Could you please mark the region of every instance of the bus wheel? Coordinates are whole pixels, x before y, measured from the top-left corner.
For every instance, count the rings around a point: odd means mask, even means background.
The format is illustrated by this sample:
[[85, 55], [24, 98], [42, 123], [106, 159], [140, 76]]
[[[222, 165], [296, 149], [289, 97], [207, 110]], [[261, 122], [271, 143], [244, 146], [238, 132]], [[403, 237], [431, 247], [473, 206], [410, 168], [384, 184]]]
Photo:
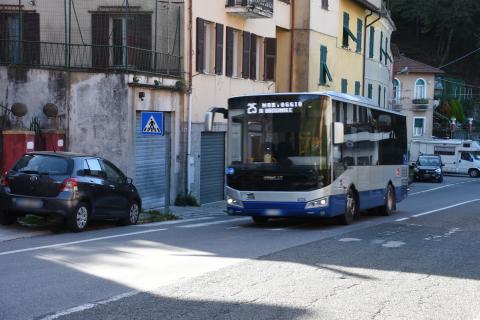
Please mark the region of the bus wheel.
[[395, 196], [395, 192], [393, 187], [390, 183], [387, 188], [387, 191], [385, 200], [385, 204], [381, 209], [381, 213], [386, 216], [390, 216], [394, 212], [396, 204]]
[[252, 216], [252, 219], [255, 224], [264, 224], [268, 222], [268, 218], [267, 217], [259, 216]]
[[339, 220], [341, 224], [346, 225], [353, 223], [354, 219], [358, 216], [359, 212], [358, 211], [359, 205], [358, 207], [357, 199], [355, 193], [352, 188], [348, 191], [347, 198], [346, 209], [344, 214], [339, 217]]
[[473, 178], [475, 178], [479, 177], [480, 173], [479, 170], [475, 169], [471, 169], [470, 171], [469, 169], [469, 176]]

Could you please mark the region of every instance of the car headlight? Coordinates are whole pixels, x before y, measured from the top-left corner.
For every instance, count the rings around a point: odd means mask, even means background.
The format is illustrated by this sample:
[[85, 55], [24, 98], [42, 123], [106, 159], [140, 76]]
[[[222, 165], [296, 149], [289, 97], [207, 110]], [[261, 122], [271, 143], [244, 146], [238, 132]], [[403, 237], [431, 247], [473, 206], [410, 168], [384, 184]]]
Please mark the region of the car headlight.
[[419, 171], [419, 169], [415, 167], [414, 170], [415, 173], [418, 173]]
[[239, 200], [229, 196], [227, 196], [227, 204], [231, 206], [240, 207], [238, 208], [243, 208], [243, 204], [242, 201]]
[[322, 198], [310, 201], [306, 203], [305, 209], [310, 209], [326, 207], [328, 206], [328, 197], [324, 197], [326, 198]]
[[438, 167], [435, 171], [436, 173], [441, 174], [442, 170], [439, 168]]

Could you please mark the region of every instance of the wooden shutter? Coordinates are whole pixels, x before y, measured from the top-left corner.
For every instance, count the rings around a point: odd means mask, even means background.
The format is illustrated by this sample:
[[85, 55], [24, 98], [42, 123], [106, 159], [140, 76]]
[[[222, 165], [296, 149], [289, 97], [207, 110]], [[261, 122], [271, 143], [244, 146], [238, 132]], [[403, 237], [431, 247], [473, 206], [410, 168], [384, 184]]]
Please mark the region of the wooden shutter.
[[134, 60], [133, 59], [133, 63], [138, 69], [143, 70], [151, 70], [152, 54], [152, 31], [151, 14], [136, 14], [134, 20], [133, 39], [134, 47], [139, 48], [131, 50], [134, 52], [129, 52], [129, 57], [132, 56]]
[[23, 63], [30, 65], [38, 65], [40, 62], [40, 18], [38, 13], [28, 13], [24, 12], [26, 13], [22, 13], [22, 37], [23, 43]]
[[368, 84], [368, 98], [372, 99], [373, 95], [373, 86], [372, 84]]
[[204, 20], [200, 18], [197, 18], [196, 25], [196, 71], [200, 73], [204, 73], [204, 66], [205, 54], [204, 50], [205, 46], [205, 27]]
[[218, 24], [217, 22], [216, 27], [216, 37], [215, 58], [215, 72], [218, 76], [223, 74], [223, 44], [224, 28], [223, 24]]
[[233, 62], [234, 64], [233, 58], [234, 52], [234, 31], [231, 27], [226, 27], [226, 76], [232, 77], [233, 73]]
[[97, 68], [106, 68], [109, 64], [109, 47], [108, 49], [109, 41], [109, 16], [105, 14], [92, 14], [92, 67]]
[[7, 59], [8, 55], [8, 43], [6, 39], [7, 39], [7, 23], [6, 25], [7, 18], [7, 14], [2, 12], [1, 14], [0, 12], [0, 63], [8, 63]]
[[249, 32], [243, 32], [243, 49], [242, 70], [242, 77], [247, 80], [250, 76], [250, 47], [251, 43], [250, 34]]
[[374, 47], [375, 33], [375, 29], [372, 25], [370, 28], [370, 34], [369, 51], [369, 58], [374, 58]]
[[271, 81], [275, 80], [275, 74], [276, 52], [276, 39], [274, 38], [265, 38], [265, 80], [271, 80]]
[[341, 82], [341, 92], [343, 93], [347, 93], [348, 89], [348, 84], [347, 79], [342, 79]]
[[321, 46], [320, 49], [320, 82], [319, 80], [320, 85], [325, 85], [326, 83], [326, 77], [327, 79], [326, 71], [327, 51], [327, 47], [323, 46]]
[[380, 37], [380, 62], [382, 62], [383, 56], [383, 32], [381, 32]]
[[359, 81], [355, 81], [355, 95], [360, 95], [360, 89], [361, 85]]
[[361, 52], [362, 50], [362, 45], [363, 23], [361, 19], [358, 19], [357, 22], [357, 41], [356, 52]]
[[348, 47], [349, 43], [349, 37], [348, 33], [349, 27], [349, 14], [345, 12], [344, 11], [343, 18], [343, 38], [342, 43], [343, 47]]
[[257, 77], [257, 37], [255, 34], [251, 34], [251, 39], [250, 54], [251, 52], [250, 59], [250, 78], [256, 81]]

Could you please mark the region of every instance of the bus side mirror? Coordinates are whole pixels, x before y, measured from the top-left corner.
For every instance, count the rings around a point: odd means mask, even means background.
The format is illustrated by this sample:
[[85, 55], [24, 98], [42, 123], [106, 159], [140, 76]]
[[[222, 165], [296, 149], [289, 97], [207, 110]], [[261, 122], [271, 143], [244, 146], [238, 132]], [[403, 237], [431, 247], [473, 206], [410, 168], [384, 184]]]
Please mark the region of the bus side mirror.
[[344, 137], [344, 124], [341, 122], [334, 122], [334, 144], [342, 144], [345, 142]]
[[204, 126], [204, 130], [208, 132], [209, 132], [213, 131], [213, 127], [215, 115], [215, 113], [219, 113], [223, 114], [224, 119], [228, 119], [228, 110], [224, 108], [215, 107], [211, 107], [209, 111], [205, 113]]

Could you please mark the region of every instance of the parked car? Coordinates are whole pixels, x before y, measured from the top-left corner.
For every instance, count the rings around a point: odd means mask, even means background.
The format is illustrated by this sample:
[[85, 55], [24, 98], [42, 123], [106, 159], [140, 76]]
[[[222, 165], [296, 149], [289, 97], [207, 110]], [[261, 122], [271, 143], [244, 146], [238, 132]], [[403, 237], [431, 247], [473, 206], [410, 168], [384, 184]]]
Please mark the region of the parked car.
[[64, 218], [66, 225], [75, 232], [83, 231], [87, 225], [89, 221], [96, 219], [116, 219], [123, 225], [136, 224], [138, 219], [141, 207], [141, 199], [131, 179], [126, 177], [117, 167], [107, 160], [98, 157], [62, 152], [36, 152], [26, 154], [18, 160], [13, 169], [3, 175], [0, 181], [0, 223], [5, 225], [14, 223], [19, 216], [23, 216], [28, 213], [43, 216], [55, 215]]
[[438, 182], [443, 182], [443, 164], [440, 156], [436, 155], [419, 155], [418, 159], [414, 165], [414, 181], [427, 180], [434, 180]]

